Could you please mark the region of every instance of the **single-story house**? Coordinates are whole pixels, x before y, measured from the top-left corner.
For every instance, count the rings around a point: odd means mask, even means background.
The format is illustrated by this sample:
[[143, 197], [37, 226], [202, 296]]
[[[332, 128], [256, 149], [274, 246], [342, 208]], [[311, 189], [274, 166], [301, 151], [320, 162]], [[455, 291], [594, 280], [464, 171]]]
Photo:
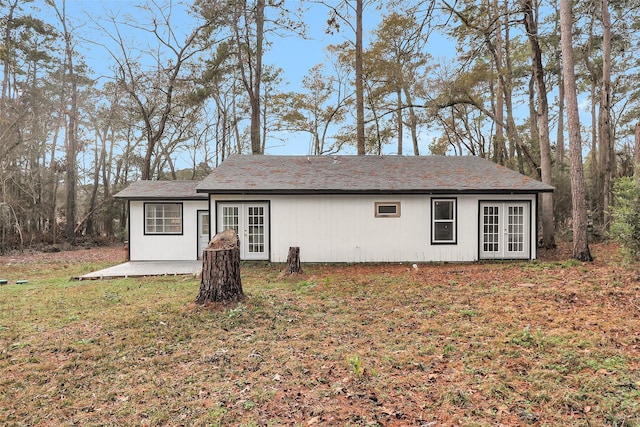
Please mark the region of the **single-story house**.
[[449, 262], [491, 259], [534, 259], [537, 255], [538, 194], [554, 190], [550, 186], [479, 157], [432, 156], [296, 156], [237, 155], [228, 158], [199, 184], [166, 182], [136, 183], [115, 196], [129, 200], [130, 259], [196, 259], [210, 237], [226, 228], [234, 228], [241, 239], [241, 259], [285, 262], [290, 246], [299, 246], [302, 262]]

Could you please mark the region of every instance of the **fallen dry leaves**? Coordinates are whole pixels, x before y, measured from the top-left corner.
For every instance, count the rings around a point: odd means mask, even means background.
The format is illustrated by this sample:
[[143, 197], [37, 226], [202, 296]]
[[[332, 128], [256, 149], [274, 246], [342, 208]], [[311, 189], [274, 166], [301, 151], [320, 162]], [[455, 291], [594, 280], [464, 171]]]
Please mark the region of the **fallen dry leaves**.
[[[585, 264], [569, 260], [567, 247], [541, 254], [542, 261], [445, 264], [305, 265], [305, 274], [279, 279], [280, 266], [243, 264], [243, 285], [248, 298], [240, 304], [221, 308], [204, 308], [193, 304], [199, 284], [189, 278], [153, 278], [4, 287], [0, 318], [0, 423], [22, 425], [146, 425], [447, 426], [592, 425], [629, 426], [640, 425], [640, 287], [636, 270], [619, 264], [614, 245], [594, 245], [595, 263]], [[70, 257], [61, 262], [74, 264]]]
[[9, 265], [43, 263], [61, 263], [66, 262], [77, 263], [100, 262], [112, 263], [114, 264], [126, 261], [127, 251], [123, 245], [108, 246], [73, 247], [68, 250], [53, 249], [48, 252], [35, 251], [31, 250], [19, 251], [14, 251], [8, 254], [0, 256], [0, 267]]

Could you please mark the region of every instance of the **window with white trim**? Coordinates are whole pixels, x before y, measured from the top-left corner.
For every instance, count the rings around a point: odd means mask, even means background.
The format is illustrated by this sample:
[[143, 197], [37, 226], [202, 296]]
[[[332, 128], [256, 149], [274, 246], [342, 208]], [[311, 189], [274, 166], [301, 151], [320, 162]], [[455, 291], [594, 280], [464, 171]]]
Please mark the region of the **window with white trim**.
[[375, 217], [400, 217], [400, 202], [375, 202]]
[[432, 226], [431, 241], [435, 244], [455, 244], [457, 240], [457, 234], [456, 203], [456, 199], [432, 199], [432, 210], [431, 208]]
[[144, 234], [182, 234], [183, 230], [182, 203], [145, 203], [144, 207], [145, 215], [145, 227]]

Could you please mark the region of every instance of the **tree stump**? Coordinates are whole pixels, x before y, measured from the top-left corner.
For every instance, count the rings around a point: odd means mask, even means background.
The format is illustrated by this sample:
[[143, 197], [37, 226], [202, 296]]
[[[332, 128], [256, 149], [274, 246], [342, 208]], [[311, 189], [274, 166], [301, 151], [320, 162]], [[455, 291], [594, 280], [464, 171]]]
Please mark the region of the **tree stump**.
[[300, 247], [290, 247], [289, 250], [285, 268], [283, 272], [284, 275], [301, 274], [303, 273], [300, 263]]
[[240, 273], [240, 247], [238, 237], [234, 230], [227, 229], [215, 235], [203, 252], [203, 264], [199, 294], [196, 299], [196, 304], [204, 304], [217, 302], [224, 303], [241, 301], [244, 297]]

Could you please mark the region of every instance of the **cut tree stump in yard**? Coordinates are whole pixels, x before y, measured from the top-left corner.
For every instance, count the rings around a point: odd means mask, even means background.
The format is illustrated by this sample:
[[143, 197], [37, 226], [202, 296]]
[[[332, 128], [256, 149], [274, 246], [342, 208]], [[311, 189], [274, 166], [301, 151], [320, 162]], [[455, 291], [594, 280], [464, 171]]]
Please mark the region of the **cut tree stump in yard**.
[[290, 247], [289, 250], [285, 268], [283, 272], [284, 275], [301, 274], [303, 273], [300, 263], [300, 247]]
[[203, 265], [201, 279], [200, 290], [195, 302], [198, 304], [239, 302], [244, 298], [240, 273], [240, 248], [238, 236], [234, 230], [228, 229], [215, 235], [203, 252]]

